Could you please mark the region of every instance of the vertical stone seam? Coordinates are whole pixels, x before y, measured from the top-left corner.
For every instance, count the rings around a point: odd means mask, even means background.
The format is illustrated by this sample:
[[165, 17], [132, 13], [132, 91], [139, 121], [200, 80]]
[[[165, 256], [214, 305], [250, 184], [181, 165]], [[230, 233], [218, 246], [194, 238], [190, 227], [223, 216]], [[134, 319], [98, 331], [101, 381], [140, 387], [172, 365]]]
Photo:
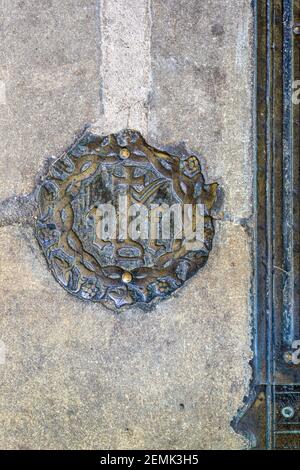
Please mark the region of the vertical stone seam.
[[98, 59], [99, 75], [99, 105], [97, 113], [97, 122], [100, 126], [101, 117], [104, 113], [103, 104], [103, 86], [102, 67], [102, 63], [103, 59], [102, 54], [102, 33], [101, 16], [101, 12], [103, 8], [103, 0], [96, 0], [96, 20], [97, 42]]
[[149, 92], [148, 90], [147, 111], [147, 139], [149, 139], [150, 135], [150, 124], [151, 108], [153, 92], [153, 79], [152, 56], [152, 30], [153, 26], [152, 11], [152, 0], [148, 0], [148, 23], [149, 33], [148, 31], [149, 39], [149, 77], [148, 84]]
[[100, 92], [101, 100], [99, 120], [96, 125], [101, 133], [112, 133], [127, 127], [135, 128], [147, 137], [148, 131], [148, 119], [151, 76], [151, 48], [150, 44], [151, 26], [151, 0], [132, 0], [129, 5], [125, 0], [98, 0], [99, 31], [100, 53], [101, 58], [100, 71]]
[[2, 0], [0, 6], [0, 17], [2, 21], [3, 28], [1, 28], [1, 33], [0, 38], [2, 42], [3, 48], [3, 57], [0, 57], [3, 62], [0, 64], [4, 70], [3, 75], [4, 80], [5, 96], [5, 103], [2, 103], [2, 107], [5, 106], [5, 113], [11, 115], [11, 110], [8, 101], [8, 93], [10, 78], [8, 65], [9, 65], [5, 35], [5, 22], [4, 24], [5, 16], [5, 12], [7, 7], [6, 5], [6, 1]]

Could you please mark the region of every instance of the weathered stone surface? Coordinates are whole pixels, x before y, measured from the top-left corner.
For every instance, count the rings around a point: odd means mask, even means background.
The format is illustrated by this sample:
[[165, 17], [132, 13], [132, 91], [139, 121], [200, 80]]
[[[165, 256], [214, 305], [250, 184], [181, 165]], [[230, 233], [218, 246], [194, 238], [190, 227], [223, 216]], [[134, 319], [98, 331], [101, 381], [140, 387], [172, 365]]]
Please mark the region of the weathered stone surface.
[[10, 196], [33, 191], [36, 172], [43, 167], [45, 156], [59, 153], [72, 142], [75, 133], [87, 123], [97, 119], [99, 107], [99, 54], [96, 49], [100, 47], [97, 20], [97, 0], [69, 0], [62, 2], [58, 0], [10, 0], [2, 2], [0, 39], [0, 80], [5, 83], [6, 93], [6, 104], [0, 104], [0, 129], [1, 143], [0, 168], [1, 179], [0, 190], [0, 200]]
[[101, 114], [99, 122], [99, 128], [102, 133], [107, 134], [119, 131], [124, 128], [136, 129], [146, 136], [148, 129], [148, 96], [150, 91], [151, 73], [151, 66], [150, 43], [151, 29], [150, 0], [113, 0], [100, 0], [99, 17], [102, 43], [101, 52]]
[[[243, 312], [248, 311], [249, 270], [249, 246], [244, 229], [229, 223], [218, 223], [215, 257], [211, 257], [202, 274], [192, 280], [176, 297], [162, 303], [151, 313], [133, 309], [117, 315], [98, 305], [88, 305], [71, 297], [62, 289], [58, 289], [33, 238], [31, 229], [15, 226], [0, 229], [0, 289], [1, 309], [0, 326], [1, 338], [7, 346], [6, 364], [0, 366], [1, 380], [0, 390], [1, 418], [0, 448], [85, 448], [124, 449], [128, 448], [169, 449], [240, 448], [244, 442], [230, 430], [230, 421], [242, 401], [250, 374], [249, 361], [248, 318]], [[224, 277], [228, 283], [224, 291]]]
[[149, 125], [149, 132], [154, 141], [166, 144], [184, 142], [191, 148], [197, 148], [206, 160], [206, 166], [209, 177], [220, 182], [224, 190], [224, 210], [226, 217], [234, 219], [251, 217], [252, 179], [251, 133], [252, 107], [252, 48], [251, 44], [252, 30], [252, 17], [251, 2], [247, 0], [208, 0], [204, 1], [192, 0], [164, 1], [152, 0], [152, 42], [151, 46], [152, 64], [152, 100], [150, 104]]
[[[49, 153], [54, 154], [72, 142], [74, 133], [88, 121], [98, 119], [97, 126], [108, 134], [122, 127], [137, 127], [154, 146], [183, 142], [203, 155], [208, 182], [217, 180], [224, 189], [224, 203], [217, 222], [214, 246], [208, 264], [175, 297], [161, 303], [151, 313], [131, 308], [117, 315], [96, 304], [87, 304], [73, 298], [59, 287], [48, 270], [30, 227], [22, 225], [7, 225], [18, 220], [13, 215], [13, 199], [5, 207], [0, 237], [0, 337], [7, 346], [6, 365], [0, 365], [0, 448], [7, 448], [206, 449], [243, 447], [247, 443], [232, 431], [230, 423], [247, 392], [250, 375], [250, 331], [251, 229], [242, 228], [241, 219], [251, 217], [252, 177], [251, 130], [252, 17], [250, 0], [226, 0], [132, 1], [130, 11], [122, 1], [104, 0], [98, 3], [81, 0], [74, 1], [4, 1], [4, 25], [1, 57], [6, 59], [1, 71], [6, 83], [6, 105], [1, 104], [0, 133], [3, 149], [0, 158], [0, 199], [31, 191], [35, 175]], [[126, 61], [119, 59], [127, 50], [135, 66], [125, 70]], [[122, 67], [110, 86], [109, 75], [117, 73], [118, 62]], [[147, 73], [134, 73], [138, 63]], [[134, 37], [142, 47], [132, 49]], [[137, 91], [145, 79], [145, 89]], [[109, 31], [109, 17], [114, 23]], [[18, 200], [18, 214], [23, 201]], [[124, 18], [119, 14], [123, 4]], [[150, 109], [147, 99], [150, 89]]]

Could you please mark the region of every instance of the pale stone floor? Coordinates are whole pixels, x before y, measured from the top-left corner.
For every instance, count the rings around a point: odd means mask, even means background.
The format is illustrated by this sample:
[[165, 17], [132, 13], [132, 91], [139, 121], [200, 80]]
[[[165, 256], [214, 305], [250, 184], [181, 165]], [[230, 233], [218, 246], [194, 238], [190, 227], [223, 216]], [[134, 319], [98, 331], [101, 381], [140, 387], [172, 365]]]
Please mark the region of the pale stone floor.
[[[251, 378], [251, 304], [250, 299], [252, 267], [252, 119], [253, 21], [250, 0], [53, 0], [3, 0], [1, 8], [0, 73], [0, 134], [1, 138], [0, 169], [0, 336], [6, 347], [6, 362], [0, 365], [0, 449], [234, 449], [245, 448], [248, 444], [230, 428], [230, 422], [241, 406]], [[29, 220], [22, 216], [22, 209], [10, 199], [10, 216], [4, 214], [8, 198], [31, 193], [48, 157], [61, 154], [72, 142], [76, 133], [90, 122], [101, 132], [108, 133], [127, 127], [140, 130], [152, 145], [162, 146], [183, 143], [201, 154], [206, 178], [219, 183], [223, 191], [223, 204], [217, 216], [214, 247], [206, 267], [173, 297], [147, 312], [132, 308], [118, 315], [99, 305], [84, 303], [71, 297], [54, 280], [39, 249]]]

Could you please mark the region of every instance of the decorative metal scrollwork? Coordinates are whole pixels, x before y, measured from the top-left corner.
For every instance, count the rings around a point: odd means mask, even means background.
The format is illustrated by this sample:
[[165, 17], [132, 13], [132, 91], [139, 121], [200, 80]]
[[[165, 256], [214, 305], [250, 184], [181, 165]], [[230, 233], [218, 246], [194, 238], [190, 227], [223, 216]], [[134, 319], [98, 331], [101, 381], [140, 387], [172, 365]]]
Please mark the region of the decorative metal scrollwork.
[[[167, 297], [205, 265], [212, 247], [214, 232], [211, 210], [216, 200], [218, 184], [206, 185], [198, 157], [191, 155], [173, 155], [149, 146], [137, 131], [126, 130], [119, 133], [103, 137], [88, 132], [75, 143], [73, 147], [52, 165], [38, 192], [39, 215], [36, 226], [36, 235], [52, 272], [59, 283], [70, 293], [84, 300], [99, 301], [116, 308], [137, 303], [150, 303], [153, 299]], [[157, 238], [131, 240], [128, 236], [103, 240], [97, 235], [98, 205], [113, 204], [118, 218], [121, 214], [119, 199], [125, 193], [129, 204], [150, 209], [154, 206], [170, 207], [175, 204], [186, 205], [201, 203], [204, 208], [204, 239], [200, 249], [189, 250], [186, 238], [176, 239], [173, 232], [171, 239]]]

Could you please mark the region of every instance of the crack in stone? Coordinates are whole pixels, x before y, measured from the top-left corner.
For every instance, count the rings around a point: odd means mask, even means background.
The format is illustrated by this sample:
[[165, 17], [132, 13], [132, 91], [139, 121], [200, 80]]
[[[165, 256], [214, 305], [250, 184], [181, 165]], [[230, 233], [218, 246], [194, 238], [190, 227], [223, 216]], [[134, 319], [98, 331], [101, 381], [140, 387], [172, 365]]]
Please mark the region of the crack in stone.
[[247, 216], [249, 217], [236, 217], [233, 215], [226, 213], [221, 213], [219, 214], [212, 211], [211, 216], [214, 221], [227, 222], [249, 229], [253, 228], [253, 215]]
[[35, 221], [35, 216], [37, 208], [35, 197], [35, 192], [25, 195], [12, 196], [6, 199], [0, 203], [0, 227], [9, 226], [15, 224], [28, 224], [33, 225]]
[[[32, 225], [34, 224], [37, 210], [37, 206], [35, 192], [29, 194], [23, 195], [12, 196], [0, 202], [0, 227], [8, 226], [20, 223], [26, 223]], [[235, 217], [229, 214], [222, 214], [212, 213], [211, 216], [214, 221], [227, 222], [247, 228], [251, 228], [253, 224], [253, 216], [245, 217]]]

